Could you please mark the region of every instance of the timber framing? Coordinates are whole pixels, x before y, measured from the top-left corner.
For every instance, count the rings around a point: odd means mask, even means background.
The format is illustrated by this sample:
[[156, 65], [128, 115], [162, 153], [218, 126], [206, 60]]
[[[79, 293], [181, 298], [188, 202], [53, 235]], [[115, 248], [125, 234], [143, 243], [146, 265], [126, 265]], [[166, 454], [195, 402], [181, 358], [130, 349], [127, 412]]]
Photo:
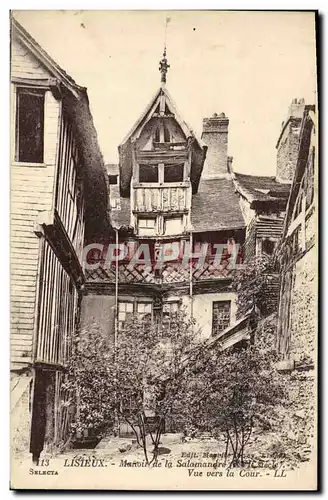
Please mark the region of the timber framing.
[[36, 228], [36, 234], [39, 235], [43, 232], [53, 250], [67, 273], [73, 280], [78, 290], [84, 285], [85, 281], [83, 270], [70, 239], [56, 211], [55, 212], [53, 223], [47, 224], [45, 223], [41, 224], [42, 231]]

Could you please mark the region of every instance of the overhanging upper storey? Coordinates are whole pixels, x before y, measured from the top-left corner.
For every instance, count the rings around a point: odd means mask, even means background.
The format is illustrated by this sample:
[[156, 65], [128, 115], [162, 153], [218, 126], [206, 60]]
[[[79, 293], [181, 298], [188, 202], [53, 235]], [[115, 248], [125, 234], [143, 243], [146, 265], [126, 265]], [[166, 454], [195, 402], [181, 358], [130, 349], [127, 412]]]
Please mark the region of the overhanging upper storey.
[[[143, 181], [143, 170], [149, 183], [152, 178], [152, 166], [164, 165], [167, 169], [167, 176], [168, 182], [191, 182], [193, 193], [197, 192], [199, 182], [206, 154], [207, 148], [201, 140], [197, 138], [192, 130], [180, 116], [172, 99], [163, 85], [158, 90], [142, 115], [122, 142], [119, 147], [120, 177], [120, 190], [122, 196], [129, 197], [132, 177], [138, 183]], [[164, 183], [166, 179], [154, 178], [154, 183]]]

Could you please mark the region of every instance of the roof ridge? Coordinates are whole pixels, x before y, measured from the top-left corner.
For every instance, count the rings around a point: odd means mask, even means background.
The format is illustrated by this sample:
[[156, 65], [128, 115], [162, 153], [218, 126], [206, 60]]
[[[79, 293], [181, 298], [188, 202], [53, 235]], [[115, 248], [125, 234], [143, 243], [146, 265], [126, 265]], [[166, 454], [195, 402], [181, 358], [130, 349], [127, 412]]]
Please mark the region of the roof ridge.
[[75, 94], [82, 92], [86, 95], [86, 87], [83, 87], [77, 84], [73, 78], [48, 54], [29, 32], [26, 30], [12, 14], [11, 17], [11, 22], [12, 26], [16, 31], [21, 41], [34, 55], [38, 59], [43, 63], [50, 72], [57, 73], [63, 84], [67, 87]]

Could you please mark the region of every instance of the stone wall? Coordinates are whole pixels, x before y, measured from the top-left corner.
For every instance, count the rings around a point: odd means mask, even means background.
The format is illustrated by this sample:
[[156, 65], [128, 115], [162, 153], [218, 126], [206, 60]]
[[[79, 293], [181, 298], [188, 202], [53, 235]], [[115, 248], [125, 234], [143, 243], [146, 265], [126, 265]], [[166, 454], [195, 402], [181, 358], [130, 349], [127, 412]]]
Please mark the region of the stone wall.
[[314, 245], [296, 264], [294, 271], [294, 279], [292, 291], [290, 316], [291, 320], [289, 352], [290, 357], [297, 361], [301, 361], [302, 359], [313, 358], [316, 350], [317, 334], [317, 326], [318, 306], [316, 270], [317, 264], [317, 255], [316, 248]]
[[304, 99], [294, 99], [289, 107], [287, 119], [282, 125], [282, 129], [276, 146], [277, 150], [277, 164], [276, 177], [279, 182], [291, 182], [294, 174], [298, 155], [299, 139], [300, 127], [305, 105]]
[[288, 125], [280, 143], [277, 153], [277, 180], [284, 182], [292, 182], [293, 176], [295, 170], [298, 152], [299, 142], [299, 121], [293, 120]]

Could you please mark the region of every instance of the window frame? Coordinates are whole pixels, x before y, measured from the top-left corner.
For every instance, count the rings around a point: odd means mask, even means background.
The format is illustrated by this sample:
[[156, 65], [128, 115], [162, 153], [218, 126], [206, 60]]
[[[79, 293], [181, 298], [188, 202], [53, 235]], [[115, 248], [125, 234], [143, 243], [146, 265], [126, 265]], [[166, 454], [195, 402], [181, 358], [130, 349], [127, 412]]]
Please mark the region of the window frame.
[[[163, 302], [162, 307], [161, 315], [162, 325], [167, 325], [168, 327], [169, 332], [171, 328], [172, 315], [178, 313], [181, 306], [181, 300], [177, 299], [175, 300], [168, 300]], [[171, 306], [177, 306], [176, 310], [172, 312], [172, 310]], [[169, 306], [169, 310], [168, 312], [164, 311], [165, 306], [166, 307]], [[164, 315], [166, 314], [167, 316]]]
[[[122, 331], [123, 325], [126, 320], [126, 316], [125, 319], [121, 321], [119, 315], [125, 313], [125, 316], [126, 314], [137, 315], [141, 315], [150, 314], [151, 316], [151, 320], [153, 320], [154, 309], [153, 306], [153, 301], [149, 299], [144, 300], [128, 299], [119, 299], [118, 302], [117, 319], [118, 331]], [[150, 309], [151, 309], [150, 313], [148, 312], [143, 312], [143, 313], [138, 311], [138, 307], [140, 304], [144, 304], [146, 306], [150, 305]], [[132, 306], [132, 311], [127, 312], [126, 309], [127, 304], [131, 304]], [[125, 311], [120, 311], [120, 305], [124, 305], [123, 304], [125, 305]]]
[[[212, 302], [212, 326], [211, 335], [213, 336], [218, 335], [224, 331], [225, 329], [231, 325], [231, 319], [232, 301], [230, 300], [223, 299], [221, 300], [216, 300]], [[226, 304], [229, 303], [229, 320], [226, 326], [223, 328], [219, 330], [218, 329], [214, 327], [214, 313], [216, 304]]]
[[[143, 236], [148, 237], [148, 236], [152, 237], [157, 235], [157, 217], [155, 216], [138, 216], [137, 221], [137, 232], [139, 236]], [[154, 223], [153, 227], [143, 226], [145, 227], [140, 227], [140, 221], [150, 221], [150, 220], [154, 221]], [[149, 230], [147, 229], [152, 230], [152, 232], [146, 233], [142, 230]]]
[[[166, 236], [173, 236], [182, 234], [184, 231], [184, 219], [183, 215], [176, 215], [172, 216], [165, 216], [163, 222], [163, 235]], [[168, 220], [177, 220], [178, 218], [181, 222], [180, 230], [178, 232], [168, 233], [167, 233], [166, 229], [166, 225]]]
[[[49, 88], [43, 85], [37, 85], [37, 81], [35, 85], [19, 84], [14, 84], [13, 103], [13, 136], [14, 146], [12, 150], [13, 154], [13, 164], [21, 166], [31, 166], [44, 167], [46, 166], [45, 159], [45, 134], [46, 102], [46, 92], [49, 91]], [[19, 151], [20, 147], [19, 138], [19, 97], [20, 93], [24, 94], [24, 90], [27, 93], [35, 94], [43, 97], [43, 109], [42, 132], [42, 162], [28, 161], [24, 161], [19, 158]]]

